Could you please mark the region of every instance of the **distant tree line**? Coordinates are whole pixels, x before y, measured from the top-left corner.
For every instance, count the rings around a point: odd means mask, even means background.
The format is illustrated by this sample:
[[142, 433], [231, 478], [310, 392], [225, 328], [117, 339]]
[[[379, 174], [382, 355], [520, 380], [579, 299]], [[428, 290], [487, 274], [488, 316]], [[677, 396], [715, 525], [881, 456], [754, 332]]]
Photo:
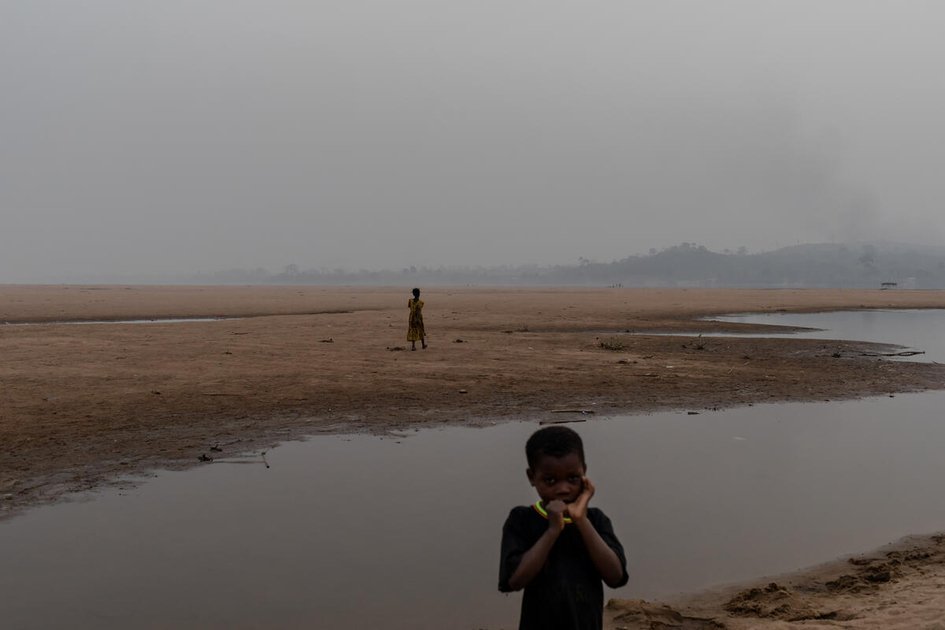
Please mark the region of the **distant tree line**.
[[581, 256], [575, 265], [538, 266], [446, 267], [412, 266], [397, 270], [300, 269], [296, 264], [289, 264], [277, 273], [263, 269], [222, 271], [188, 278], [192, 281], [209, 283], [355, 285], [498, 285], [550, 286], [554, 285], [646, 287], [780, 287], [895, 288], [945, 289], [945, 248], [888, 243], [822, 244], [797, 245], [767, 252], [750, 253], [743, 246], [734, 251], [713, 252], [700, 244], [685, 242], [678, 245], [602, 264]]

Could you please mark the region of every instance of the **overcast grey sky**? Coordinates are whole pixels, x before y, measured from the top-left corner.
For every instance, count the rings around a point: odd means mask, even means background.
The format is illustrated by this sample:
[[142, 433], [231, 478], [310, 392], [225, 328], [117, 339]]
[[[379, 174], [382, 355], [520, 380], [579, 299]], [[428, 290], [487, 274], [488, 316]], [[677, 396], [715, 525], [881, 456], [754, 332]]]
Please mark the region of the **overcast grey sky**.
[[99, 272], [154, 274], [246, 267], [398, 268], [409, 265], [483, 265], [576, 262], [579, 256], [603, 262], [687, 241], [719, 250], [744, 246], [754, 251], [803, 242], [884, 239], [937, 244], [945, 238], [943, 199], [945, 152], [944, 2], [915, 0], [605, 0], [0, 0], [0, 281], [38, 281]]

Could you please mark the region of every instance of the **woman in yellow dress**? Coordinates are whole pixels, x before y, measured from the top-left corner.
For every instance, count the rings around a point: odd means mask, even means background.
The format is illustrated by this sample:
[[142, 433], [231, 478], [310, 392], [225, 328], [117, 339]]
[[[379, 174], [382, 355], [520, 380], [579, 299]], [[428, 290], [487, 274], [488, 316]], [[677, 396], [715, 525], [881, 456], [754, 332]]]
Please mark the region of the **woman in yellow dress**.
[[427, 349], [422, 311], [424, 305], [423, 301], [419, 299], [420, 295], [419, 287], [412, 290], [413, 298], [408, 299], [409, 314], [407, 340], [411, 342], [411, 350], [416, 350], [416, 342], [420, 341], [423, 349]]

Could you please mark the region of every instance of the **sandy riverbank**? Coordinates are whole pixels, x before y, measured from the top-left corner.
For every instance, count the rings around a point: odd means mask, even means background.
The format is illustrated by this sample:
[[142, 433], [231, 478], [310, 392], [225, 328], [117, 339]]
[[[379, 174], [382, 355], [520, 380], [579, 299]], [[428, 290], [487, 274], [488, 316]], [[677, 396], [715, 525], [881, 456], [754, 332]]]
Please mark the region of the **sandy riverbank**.
[[939, 630], [945, 627], [945, 534], [909, 537], [871, 553], [839, 560], [790, 574], [760, 579], [754, 582], [678, 597], [665, 602], [648, 602], [637, 600], [615, 600], [608, 603], [606, 628], [610, 630], [661, 629], [711, 630], [725, 628], [731, 630], [781, 630], [791, 628], [818, 629], [837, 628], [907, 630]]
[[[407, 290], [297, 287], [40, 287], [0, 286], [0, 327], [0, 444], [0, 515], [110, 482], [123, 473], [197, 465], [200, 455], [221, 456], [315, 432], [386, 431], [411, 426], [492, 421], [574, 409], [605, 413], [704, 409], [782, 400], [825, 400], [945, 387], [944, 366], [879, 360], [863, 355], [864, 344], [783, 338], [699, 338], [698, 333], [745, 328], [694, 319], [720, 313], [883, 308], [944, 308], [945, 292], [894, 291], [586, 289], [539, 290], [430, 288], [424, 291], [430, 349], [409, 353], [405, 337]], [[751, 596], [737, 614], [725, 608], [733, 593], [673, 604], [688, 615], [723, 620], [727, 627], [779, 627], [794, 622], [788, 613], [756, 617], [745, 611], [766, 611], [766, 601], [791, 601], [791, 609], [829, 614], [849, 597], [863, 608], [875, 593], [915, 606], [896, 586], [945, 610], [926, 590], [926, 583], [943, 584], [938, 539], [925, 539], [914, 570], [901, 562], [886, 582], [867, 581], [867, 588], [810, 587], [813, 573]], [[171, 323], [70, 325], [61, 321], [223, 317], [232, 319]], [[612, 627], [653, 627], [641, 617], [635, 621], [624, 612]], [[646, 332], [691, 332], [692, 336], [660, 337]], [[805, 622], [837, 625], [841, 617]], [[896, 607], [881, 599], [874, 605], [888, 611]], [[893, 627], [880, 623], [853, 627]]]

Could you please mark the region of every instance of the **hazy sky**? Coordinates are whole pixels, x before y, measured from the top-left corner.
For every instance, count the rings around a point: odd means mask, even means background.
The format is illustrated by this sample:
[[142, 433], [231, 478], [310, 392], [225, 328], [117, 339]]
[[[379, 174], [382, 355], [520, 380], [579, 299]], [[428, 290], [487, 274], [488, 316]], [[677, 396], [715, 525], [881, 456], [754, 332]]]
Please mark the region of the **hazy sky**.
[[650, 0], [335, 0], [0, 0], [0, 281], [37, 281], [108, 272], [155, 274], [231, 268], [399, 268], [403, 266], [575, 263], [580, 256], [603, 262], [687, 241], [719, 250], [744, 246], [754, 251], [803, 242], [884, 239], [937, 244], [945, 240], [945, 71], [945, 3], [935, 0]]

